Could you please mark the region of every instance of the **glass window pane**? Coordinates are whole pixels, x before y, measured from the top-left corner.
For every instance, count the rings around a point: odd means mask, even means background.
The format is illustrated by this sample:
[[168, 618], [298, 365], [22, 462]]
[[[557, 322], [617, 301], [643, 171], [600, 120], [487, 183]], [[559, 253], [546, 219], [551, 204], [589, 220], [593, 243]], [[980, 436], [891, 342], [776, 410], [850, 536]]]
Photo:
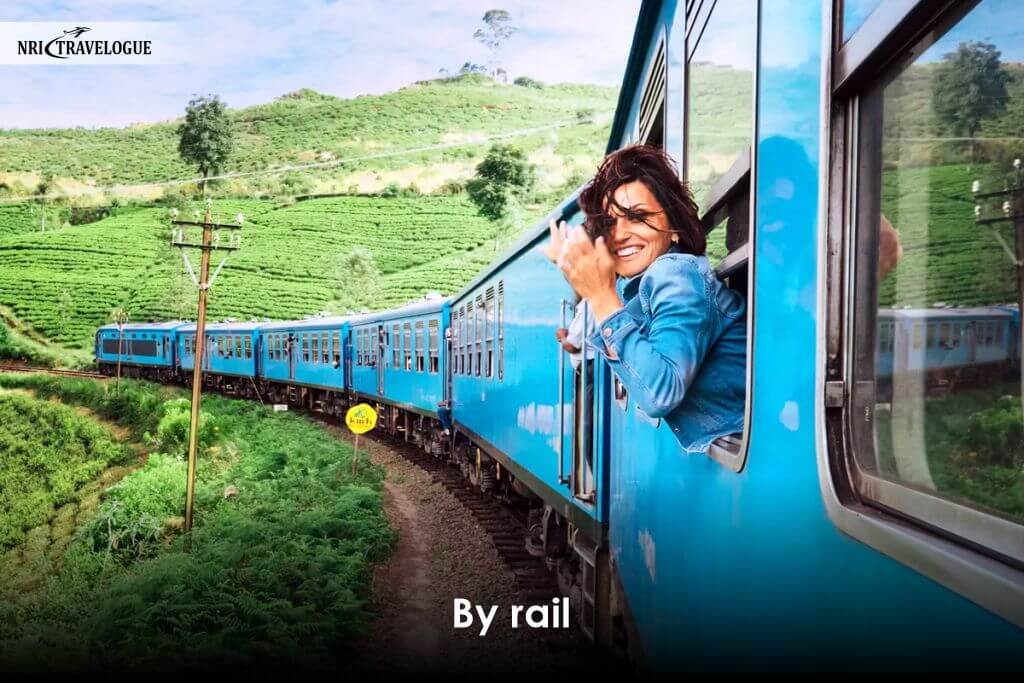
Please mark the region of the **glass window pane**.
[[865, 21], [876, 8], [881, 5], [882, 0], [844, 0], [843, 5], [843, 42], [847, 40], [862, 26]]
[[[1020, 35], [1024, 22], [1024, 5], [1008, 0], [983, 0], [935, 42], [906, 52], [917, 57], [861, 97], [861, 165], [858, 228], [866, 236], [858, 253], [878, 255], [858, 267], [857, 353], [855, 410], [865, 418], [854, 420], [854, 445], [858, 465], [867, 473], [1024, 523], [1024, 398], [1021, 391], [1020, 293], [1024, 284], [1024, 271], [1017, 264], [1024, 251], [1024, 179], [1019, 161], [1024, 155], [1020, 118], [1024, 111], [1024, 94], [1015, 79], [1024, 72]], [[883, 344], [877, 329], [882, 324], [891, 325], [891, 340]]]
[[688, 77], [688, 131], [686, 168], [691, 190], [699, 207], [703, 210], [703, 203], [714, 184], [751, 145], [753, 132], [754, 52], [756, 41], [756, 9], [754, 0], [718, 0], [689, 62]]

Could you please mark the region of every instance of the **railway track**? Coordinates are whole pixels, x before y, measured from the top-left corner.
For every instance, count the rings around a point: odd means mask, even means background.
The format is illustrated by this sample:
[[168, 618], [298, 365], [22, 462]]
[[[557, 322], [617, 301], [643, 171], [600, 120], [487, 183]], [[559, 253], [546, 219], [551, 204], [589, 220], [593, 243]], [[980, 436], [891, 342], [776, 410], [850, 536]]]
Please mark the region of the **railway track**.
[[[545, 600], [558, 595], [557, 580], [542, 558], [535, 557], [526, 551], [525, 540], [528, 530], [524, 518], [502, 504], [500, 500], [470, 485], [458, 470], [448, 464], [423, 452], [411, 443], [371, 432], [365, 436], [394, 450], [407, 460], [426, 472], [460, 502], [490, 538], [502, 561], [515, 578], [517, 588], [531, 599]], [[87, 371], [66, 370], [7, 364], [0, 364], [0, 372], [17, 373], [38, 373], [96, 379], [110, 379], [105, 374]], [[323, 422], [337, 427], [338, 422], [323, 414], [301, 411]]]
[[549, 571], [543, 558], [535, 557], [526, 551], [525, 541], [528, 530], [523, 518], [517, 515], [495, 497], [483, 492], [469, 484], [459, 471], [445, 462], [425, 453], [411, 444], [396, 439], [374, 436], [375, 440], [395, 450], [408, 460], [428, 473], [462, 504], [489, 536], [502, 561], [514, 576], [518, 588], [532, 599], [545, 600], [558, 595], [557, 581], [553, 573]]
[[15, 373], [35, 373], [88, 378], [97, 379], [104, 379], [109, 378], [105, 375], [97, 372], [57, 369], [7, 364], [0, 364], [0, 372]]

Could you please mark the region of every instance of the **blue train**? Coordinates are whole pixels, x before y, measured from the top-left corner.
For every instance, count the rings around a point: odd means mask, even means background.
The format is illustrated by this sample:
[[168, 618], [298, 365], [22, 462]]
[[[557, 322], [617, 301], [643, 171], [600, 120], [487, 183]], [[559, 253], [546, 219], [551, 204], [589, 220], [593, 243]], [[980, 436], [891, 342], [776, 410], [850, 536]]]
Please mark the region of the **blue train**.
[[[886, 97], [961, 43], [983, 39], [1001, 46], [1024, 24], [1024, 8], [1007, 0], [945, 3], [858, 1], [772, 3], [755, 0], [646, 0], [641, 8], [608, 146], [609, 151], [638, 142], [662, 146], [677, 160], [701, 207], [710, 243], [720, 245], [717, 274], [748, 299], [747, 401], [744, 434], [717, 440], [706, 454], [684, 452], [665, 423], [642, 413], [605, 363], [593, 360], [593, 372], [576, 374], [552, 336], [572, 315], [573, 292], [538, 250], [547, 241], [546, 220], [456, 295], [365, 316], [209, 326], [204, 382], [217, 389], [338, 415], [355, 402], [368, 401], [379, 409], [379, 426], [455, 463], [480, 488], [525, 501], [532, 509], [528, 548], [549, 558], [587, 633], [601, 644], [623, 640], [634, 658], [657, 671], [703, 668], [1019, 668], [1024, 638], [1024, 512], [949, 482], [949, 443], [931, 440], [924, 424], [966, 422], [949, 393], [971, 390], [976, 410], [1020, 392], [1020, 318], [1018, 304], [959, 309], [901, 307], [900, 293], [921, 290], [931, 262], [882, 274], [880, 222], [887, 187], [911, 193], [938, 162], [926, 154], [900, 156], [929, 133], [899, 126], [901, 100]], [[123, 347], [110, 325], [97, 333], [96, 362], [110, 372], [118, 361], [134, 375], [189, 380], [195, 327], [171, 323], [124, 328], [133, 344]], [[957, 275], [1019, 282], [1020, 272], [993, 246], [991, 268]], [[892, 225], [933, 220], [909, 201], [885, 203]], [[550, 217], [581, 223], [575, 194], [555, 209]], [[880, 278], [895, 278], [896, 308], [879, 307]], [[577, 382], [592, 382], [593, 402], [583, 403]], [[440, 405], [450, 407], [452, 431], [441, 428]], [[915, 249], [945, 251], [926, 240]]]

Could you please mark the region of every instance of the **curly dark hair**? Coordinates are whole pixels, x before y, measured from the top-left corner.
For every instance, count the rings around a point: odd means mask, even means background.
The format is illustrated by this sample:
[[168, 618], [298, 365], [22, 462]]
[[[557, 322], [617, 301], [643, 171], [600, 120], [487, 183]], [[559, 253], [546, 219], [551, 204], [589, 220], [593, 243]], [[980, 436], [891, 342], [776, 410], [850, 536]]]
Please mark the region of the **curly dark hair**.
[[615, 201], [614, 193], [621, 185], [636, 181], [642, 182], [653, 194], [664, 210], [668, 224], [679, 237], [679, 246], [683, 252], [702, 256], [706, 250], [705, 232], [699, 218], [697, 206], [686, 183], [679, 178], [671, 158], [660, 148], [647, 145], [634, 145], [616, 151], [605, 158], [592, 181], [580, 192], [579, 205], [585, 215], [585, 228], [592, 239], [602, 236], [608, 240], [616, 218], [611, 212], [612, 206], [632, 220], [639, 220], [657, 230], [649, 221], [649, 212], [632, 211]]

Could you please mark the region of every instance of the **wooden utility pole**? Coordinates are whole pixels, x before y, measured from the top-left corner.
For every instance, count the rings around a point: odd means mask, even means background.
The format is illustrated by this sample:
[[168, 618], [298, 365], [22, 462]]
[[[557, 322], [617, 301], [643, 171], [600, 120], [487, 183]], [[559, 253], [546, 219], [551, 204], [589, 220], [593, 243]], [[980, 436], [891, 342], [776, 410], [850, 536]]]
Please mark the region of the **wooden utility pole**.
[[[194, 349], [194, 360], [189, 438], [184, 531], [187, 535], [193, 527], [193, 518], [202, 380], [202, 365], [204, 360], [206, 312], [208, 292], [213, 283], [209, 273], [211, 254], [213, 250], [236, 251], [240, 242], [233, 240], [231, 245], [220, 245], [219, 232], [215, 240], [214, 231], [222, 229], [240, 230], [242, 221], [242, 213], [237, 216], [237, 225], [212, 223], [211, 208], [208, 200], [204, 219], [202, 223], [190, 221], [171, 221], [175, 225], [202, 228], [202, 239], [197, 243], [184, 241], [184, 227], [172, 234], [172, 246], [185, 249], [194, 248], [201, 250], [200, 271], [197, 280], [185, 255], [185, 262], [198, 289], [198, 310]], [[214, 280], [224, 264], [223, 260], [214, 274]]]
[[[1019, 157], [1013, 161], [1012, 183], [1005, 180], [1003, 190], [981, 193], [980, 182], [975, 180], [971, 188], [975, 199], [975, 217], [977, 225], [988, 225], [993, 227], [993, 234], [1014, 265], [1017, 278], [1018, 332], [1016, 343], [1016, 358], [1022, 389], [1024, 389], [1024, 165]], [[1012, 250], [998, 232], [999, 224], [1012, 223], [1014, 227], [1015, 244]], [[1002, 215], [984, 216], [983, 200], [1003, 201], [999, 208]], [[1022, 394], [1022, 413], [1024, 413], [1024, 394]]]

